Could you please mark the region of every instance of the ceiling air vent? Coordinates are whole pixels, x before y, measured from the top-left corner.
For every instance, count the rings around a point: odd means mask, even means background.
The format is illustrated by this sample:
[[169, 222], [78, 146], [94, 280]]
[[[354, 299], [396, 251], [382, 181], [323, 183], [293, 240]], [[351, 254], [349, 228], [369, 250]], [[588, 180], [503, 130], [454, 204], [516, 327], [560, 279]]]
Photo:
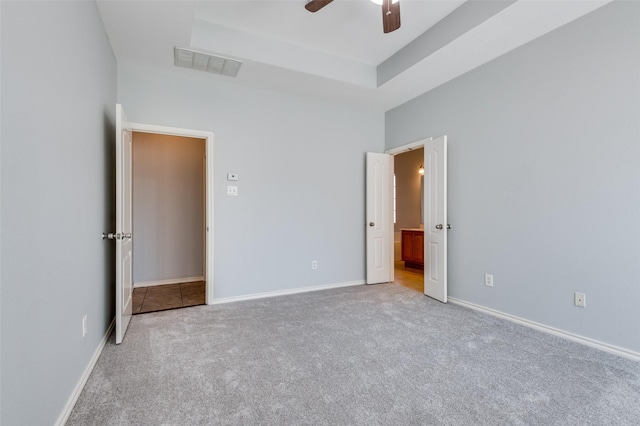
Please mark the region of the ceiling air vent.
[[220, 74], [232, 77], [236, 77], [243, 62], [231, 59], [177, 47], [174, 47], [174, 65], [178, 66], [216, 74]]

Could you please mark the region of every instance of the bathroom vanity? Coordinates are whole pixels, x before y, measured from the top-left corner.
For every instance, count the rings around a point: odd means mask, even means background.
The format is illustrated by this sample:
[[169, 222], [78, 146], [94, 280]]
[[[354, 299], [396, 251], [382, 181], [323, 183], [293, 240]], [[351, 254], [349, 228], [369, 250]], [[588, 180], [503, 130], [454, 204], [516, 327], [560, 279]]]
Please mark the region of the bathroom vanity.
[[424, 230], [420, 229], [401, 229], [401, 259], [405, 262], [405, 266], [415, 268], [424, 269]]

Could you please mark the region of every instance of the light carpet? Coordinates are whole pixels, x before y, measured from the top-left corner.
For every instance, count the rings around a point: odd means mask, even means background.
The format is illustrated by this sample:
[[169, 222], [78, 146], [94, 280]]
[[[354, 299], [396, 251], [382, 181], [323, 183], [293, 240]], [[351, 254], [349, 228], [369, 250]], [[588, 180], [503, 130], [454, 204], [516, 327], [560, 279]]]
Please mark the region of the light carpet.
[[619, 357], [455, 305], [441, 303], [394, 284], [337, 289], [221, 305], [196, 307], [134, 316], [122, 345], [116, 347], [112, 338], [106, 346], [66, 425], [640, 425], [640, 363]]

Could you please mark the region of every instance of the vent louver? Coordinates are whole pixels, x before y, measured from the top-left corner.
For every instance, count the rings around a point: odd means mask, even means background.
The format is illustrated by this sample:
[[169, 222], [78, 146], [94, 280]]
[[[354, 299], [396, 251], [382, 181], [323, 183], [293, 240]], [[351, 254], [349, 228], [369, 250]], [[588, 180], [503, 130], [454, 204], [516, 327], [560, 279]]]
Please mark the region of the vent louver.
[[237, 60], [213, 55], [207, 53], [176, 47], [174, 49], [174, 65], [181, 67], [188, 68], [211, 73], [224, 75], [232, 77], [236, 77], [243, 62]]

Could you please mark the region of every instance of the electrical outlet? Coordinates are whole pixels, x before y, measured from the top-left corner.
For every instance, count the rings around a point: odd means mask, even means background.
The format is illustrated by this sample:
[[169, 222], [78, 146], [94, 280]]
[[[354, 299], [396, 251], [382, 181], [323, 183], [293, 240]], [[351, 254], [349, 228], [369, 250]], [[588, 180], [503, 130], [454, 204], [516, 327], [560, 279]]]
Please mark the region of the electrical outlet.
[[311, 264], [311, 269], [313, 270], [317, 270], [318, 268], [318, 264], [317, 260], [313, 260]]
[[227, 195], [230, 196], [238, 196], [238, 187], [236, 186], [227, 186]]
[[485, 286], [493, 287], [494, 286], [493, 281], [493, 275], [491, 274], [485, 274]]
[[87, 315], [85, 314], [82, 319], [82, 335], [83, 339], [86, 335], [87, 333]]
[[577, 292], [575, 292], [574, 295], [574, 304], [576, 307], [580, 307], [585, 308], [586, 306], [586, 294]]

